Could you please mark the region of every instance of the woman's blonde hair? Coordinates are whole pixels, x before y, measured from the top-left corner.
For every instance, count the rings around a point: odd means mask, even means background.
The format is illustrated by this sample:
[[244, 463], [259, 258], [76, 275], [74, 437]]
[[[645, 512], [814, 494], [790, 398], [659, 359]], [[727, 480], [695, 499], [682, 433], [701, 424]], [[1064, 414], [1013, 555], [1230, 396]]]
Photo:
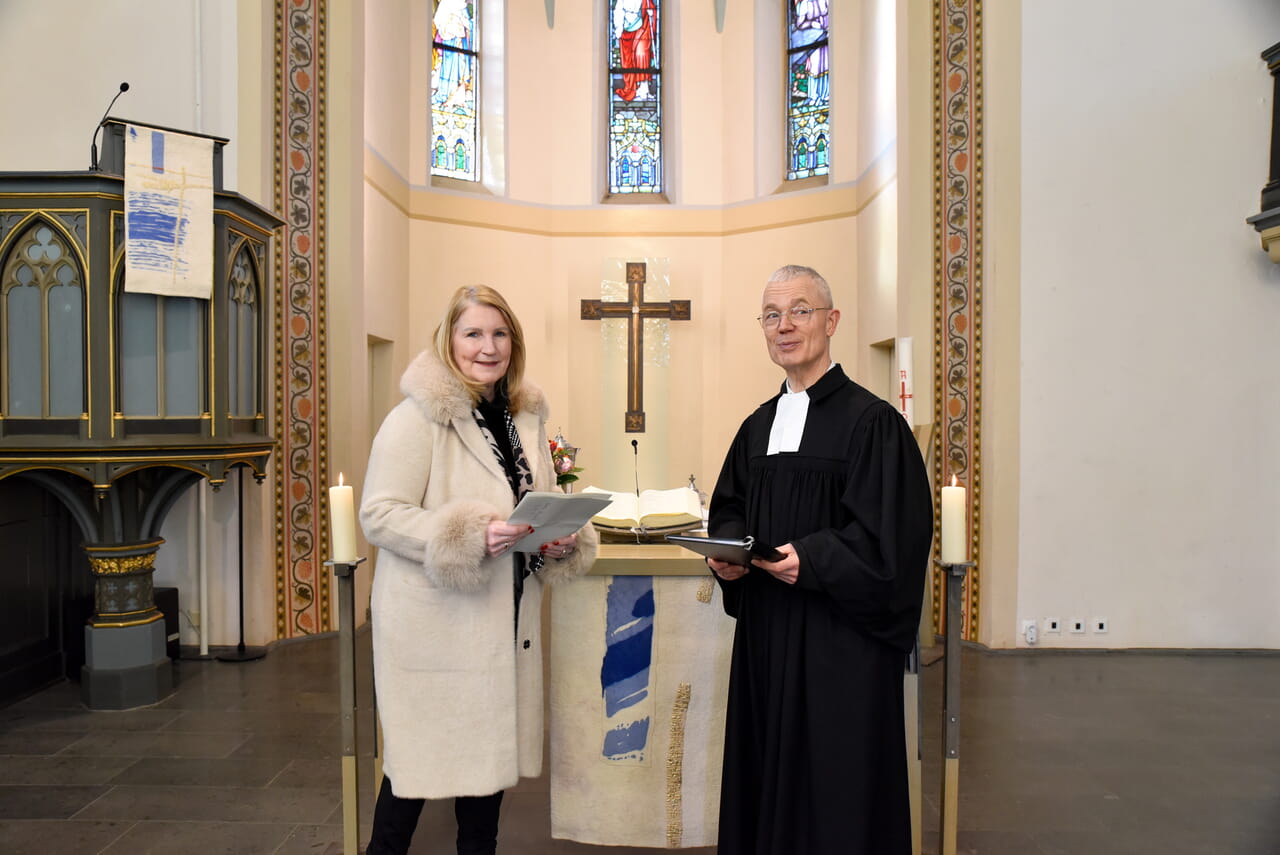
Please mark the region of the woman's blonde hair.
[[449, 302], [443, 319], [435, 331], [433, 338], [436, 353], [457, 379], [471, 392], [473, 404], [479, 401], [484, 388], [482, 384], [465, 376], [457, 365], [453, 349], [453, 330], [463, 312], [470, 306], [487, 306], [496, 309], [503, 317], [511, 335], [511, 355], [506, 373], [500, 384], [513, 413], [518, 411], [520, 398], [519, 394], [525, 365], [525, 345], [521, 326], [507, 302], [499, 292], [486, 285], [461, 286], [453, 295]]

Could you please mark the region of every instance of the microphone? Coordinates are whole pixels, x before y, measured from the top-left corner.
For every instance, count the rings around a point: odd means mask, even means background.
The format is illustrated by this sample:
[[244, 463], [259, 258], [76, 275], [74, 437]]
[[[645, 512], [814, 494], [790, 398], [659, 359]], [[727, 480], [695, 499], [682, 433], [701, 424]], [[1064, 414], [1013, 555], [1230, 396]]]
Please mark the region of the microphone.
[[119, 90], [112, 99], [98, 124], [95, 129], [91, 146], [91, 161], [90, 172], [96, 172], [101, 171], [99, 165], [97, 143], [98, 133], [104, 125], [107, 117], [115, 102], [121, 95], [129, 90], [130, 86], [126, 81], [119, 84]]
[[635, 457], [634, 464], [635, 462], [635, 474], [636, 494], [639, 499], [640, 491], [638, 479], [638, 440], [634, 439], [631, 442]]

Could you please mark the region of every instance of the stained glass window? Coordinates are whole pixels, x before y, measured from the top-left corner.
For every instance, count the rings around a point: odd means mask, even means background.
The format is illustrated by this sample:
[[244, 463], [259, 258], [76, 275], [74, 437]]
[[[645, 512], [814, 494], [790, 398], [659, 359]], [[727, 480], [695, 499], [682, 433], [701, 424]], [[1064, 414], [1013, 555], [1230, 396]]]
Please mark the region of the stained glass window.
[[663, 161], [662, 157], [660, 0], [610, 0], [607, 20], [609, 121], [608, 126], [608, 185], [610, 194], [662, 193], [663, 189]]
[[478, 32], [476, 10], [477, 0], [437, 0], [433, 18], [432, 79], [430, 167], [431, 174], [471, 181], [478, 181], [478, 111], [477, 98], [479, 78]]
[[830, 108], [828, 25], [829, 0], [788, 0], [787, 105], [787, 179], [792, 180], [827, 174], [829, 170]]

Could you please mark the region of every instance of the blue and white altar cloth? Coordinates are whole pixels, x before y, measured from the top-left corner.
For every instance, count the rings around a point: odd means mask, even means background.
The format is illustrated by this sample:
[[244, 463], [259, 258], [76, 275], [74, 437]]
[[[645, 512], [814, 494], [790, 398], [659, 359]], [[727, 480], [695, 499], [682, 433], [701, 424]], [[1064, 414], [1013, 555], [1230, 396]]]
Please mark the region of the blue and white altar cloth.
[[725, 615], [717, 586], [709, 574], [695, 576], [591, 576], [551, 590], [550, 772], [552, 836], [598, 845], [680, 848], [715, 845], [716, 839], [724, 724], [733, 621]]

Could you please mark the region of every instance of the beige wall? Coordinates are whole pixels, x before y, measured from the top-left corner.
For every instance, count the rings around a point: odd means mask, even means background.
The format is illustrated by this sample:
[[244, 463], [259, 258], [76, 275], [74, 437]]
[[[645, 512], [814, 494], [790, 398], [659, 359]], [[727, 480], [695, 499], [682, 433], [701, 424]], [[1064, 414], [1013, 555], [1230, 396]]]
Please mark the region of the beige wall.
[[982, 412], [980, 417], [982, 493], [980, 545], [981, 588], [979, 600], [979, 641], [995, 648], [1015, 647], [1019, 641], [1016, 609], [1019, 586], [1018, 527], [1020, 504], [1019, 457], [1020, 453], [1021, 347], [1021, 167], [1019, 137], [1021, 114], [1021, 76], [998, 71], [1020, 62], [1021, 21], [1019, 4], [1011, 3], [988, 9], [985, 19], [987, 73], [984, 86], [986, 175], [984, 215], [985, 259], [983, 294]]
[[1019, 51], [988, 51], [987, 80], [1021, 79], [1017, 174], [990, 152], [989, 187], [1013, 179], [1021, 187], [1016, 229], [988, 231], [990, 241], [1018, 240], [1014, 271], [996, 271], [993, 282], [1019, 281], [1021, 368], [1017, 620], [1104, 616], [1111, 622], [1106, 635], [1064, 633], [1051, 643], [1072, 647], [1280, 647], [1276, 512], [1280, 504], [1280, 407], [1276, 405], [1280, 267], [1268, 261], [1245, 218], [1257, 212], [1272, 128], [1272, 80], [1259, 56], [1280, 34], [1280, 5], [1257, 2], [1214, 3], [1088, 0], [1071, 4], [1021, 3]]

